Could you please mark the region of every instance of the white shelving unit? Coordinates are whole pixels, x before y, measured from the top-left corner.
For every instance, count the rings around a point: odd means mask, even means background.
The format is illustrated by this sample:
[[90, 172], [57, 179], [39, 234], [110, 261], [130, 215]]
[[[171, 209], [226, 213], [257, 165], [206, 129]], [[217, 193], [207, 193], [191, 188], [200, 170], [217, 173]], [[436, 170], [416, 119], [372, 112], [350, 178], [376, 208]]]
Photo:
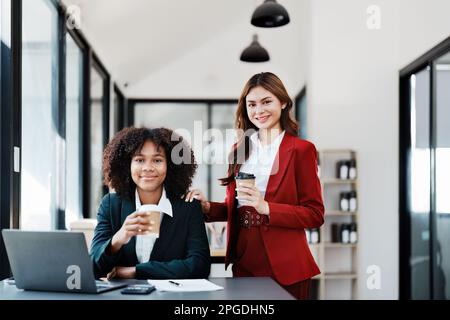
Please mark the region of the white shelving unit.
[[352, 244], [336, 243], [331, 242], [331, 225], [334, 223], [340, 224], [345, 223], [356, 223], [359, 234], [358, 215], [358, 207], [355, 212], [343, 211], [339, 210], [339, 196], [340, 192], [349, 191], [356, 191], [358, 200], [359, 196], [358, 185], [358, 173], [355, 180], [342, 180], [336, 178], [336, 167], [337, 161], [354, 159], [358, 168], [358, 162], [356, 152], [352, 150], [342, 149], [320, 150], [318, 154], [320, 161], [320, 177], [325, 208], [325, 223], [320, 229], [320, 242], [315, 244], [310, 244], [311, 250], [321, 270], [321, 274], [313, 278], [318, 284], [318, 299], [357, 299], [357, 290], [358, 272], [357, 268], [358, 252], [358, 242]]

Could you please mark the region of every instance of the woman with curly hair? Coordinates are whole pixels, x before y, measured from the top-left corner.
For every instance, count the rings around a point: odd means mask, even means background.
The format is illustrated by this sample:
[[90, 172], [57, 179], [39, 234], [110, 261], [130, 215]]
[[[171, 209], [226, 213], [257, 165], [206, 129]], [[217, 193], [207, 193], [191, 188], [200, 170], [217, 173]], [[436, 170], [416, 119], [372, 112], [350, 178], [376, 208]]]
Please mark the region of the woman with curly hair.
[[[103, 171], [105, 184], [116, 191], [103, 197], [97, 216], [98, 223], [95, 230], [91, 251], [96, 277], [151, 279], [178, 278], [206, 278], [210, 273], [210, 252], [200, 202], [185, 203], [181, 198], [188, 190], [197, 167], [192, 150], [183, 138], [167, 128], [148, 129], [129, 127], [118, 132], [105, 148], [103, 156]], [[158, 237], [151, 237], [155, 221], [147, 210], [139, 210], [142, 205], [153, 205], [151, 211], [159, 211], [161, 224]]]

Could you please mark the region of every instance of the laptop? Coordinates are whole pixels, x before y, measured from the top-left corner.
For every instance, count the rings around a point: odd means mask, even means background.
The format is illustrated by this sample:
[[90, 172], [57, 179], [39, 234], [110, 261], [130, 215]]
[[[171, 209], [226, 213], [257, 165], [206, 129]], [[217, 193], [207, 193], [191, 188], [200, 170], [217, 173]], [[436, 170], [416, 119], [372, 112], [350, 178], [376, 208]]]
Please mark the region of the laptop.
[[2, 233], [7, 253], [14, 279], [17, 288], [27, 290], [50, 291], [80, 293], [100, 293], [124, 287], [127, 284], [95, 280], [92, 261], [89, 256], [84, 234], [80, 232], [58, 231], [34, 231], [8, 230], [4, 229]]

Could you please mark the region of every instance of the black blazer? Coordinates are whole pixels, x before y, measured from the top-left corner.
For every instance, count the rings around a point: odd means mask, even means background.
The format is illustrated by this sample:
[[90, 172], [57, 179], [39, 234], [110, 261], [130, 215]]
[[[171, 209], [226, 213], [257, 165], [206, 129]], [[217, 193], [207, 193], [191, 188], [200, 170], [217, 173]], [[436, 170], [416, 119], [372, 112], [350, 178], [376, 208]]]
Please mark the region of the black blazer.
[[117, 266], [136, 266], [136, 279], [193, 278], [207, 278], [210, 271], [210, 253], [200, 201], [186, 202], [181, 199], [171, 201], [173, 212], [173, 217], [165, 216], [162, 220], [160, 228], [160, 236], [155, 243], [149, 261], [144, 263], [139, 263], [135, 251], [136, 241], [134, 237], [114, 255], [106, 254], [106, 249], [110, 246], [113, 235], [120, 229], [127, 216], [135, 211], [135, 205], [134, 201], [123, 199], [114, 193], [108, 193], [102, 200], [97, 217], [98, 223], [96, 227], [90, 253], [94, 263], [94, 270], [96, 277], [103, 277]]

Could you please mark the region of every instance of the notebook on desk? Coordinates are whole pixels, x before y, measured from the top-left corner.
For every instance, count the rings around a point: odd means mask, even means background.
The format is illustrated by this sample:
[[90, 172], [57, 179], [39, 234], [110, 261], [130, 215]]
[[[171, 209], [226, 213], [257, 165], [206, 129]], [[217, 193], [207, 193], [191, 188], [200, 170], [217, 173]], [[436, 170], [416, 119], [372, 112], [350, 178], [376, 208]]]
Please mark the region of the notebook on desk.
[[148, 281], [151, 285], [155, 286], [158, 291], [179, 292], [195, 292], [214, 291], [221, 290], [224, 288], [217, 285], [205, 279], [177, 279], [159, 280], [149, 279]]
[[127, 284], [95, 280], [93, 269], [93, 263], [90, 258], [83, 233], [78, 232], [56, 231], [45, 232], [41, 231], [2, 230], [3, 237], [16, 288], [28, 290], [50, 291], [80, 293], [100, 293], [124, 287]]

